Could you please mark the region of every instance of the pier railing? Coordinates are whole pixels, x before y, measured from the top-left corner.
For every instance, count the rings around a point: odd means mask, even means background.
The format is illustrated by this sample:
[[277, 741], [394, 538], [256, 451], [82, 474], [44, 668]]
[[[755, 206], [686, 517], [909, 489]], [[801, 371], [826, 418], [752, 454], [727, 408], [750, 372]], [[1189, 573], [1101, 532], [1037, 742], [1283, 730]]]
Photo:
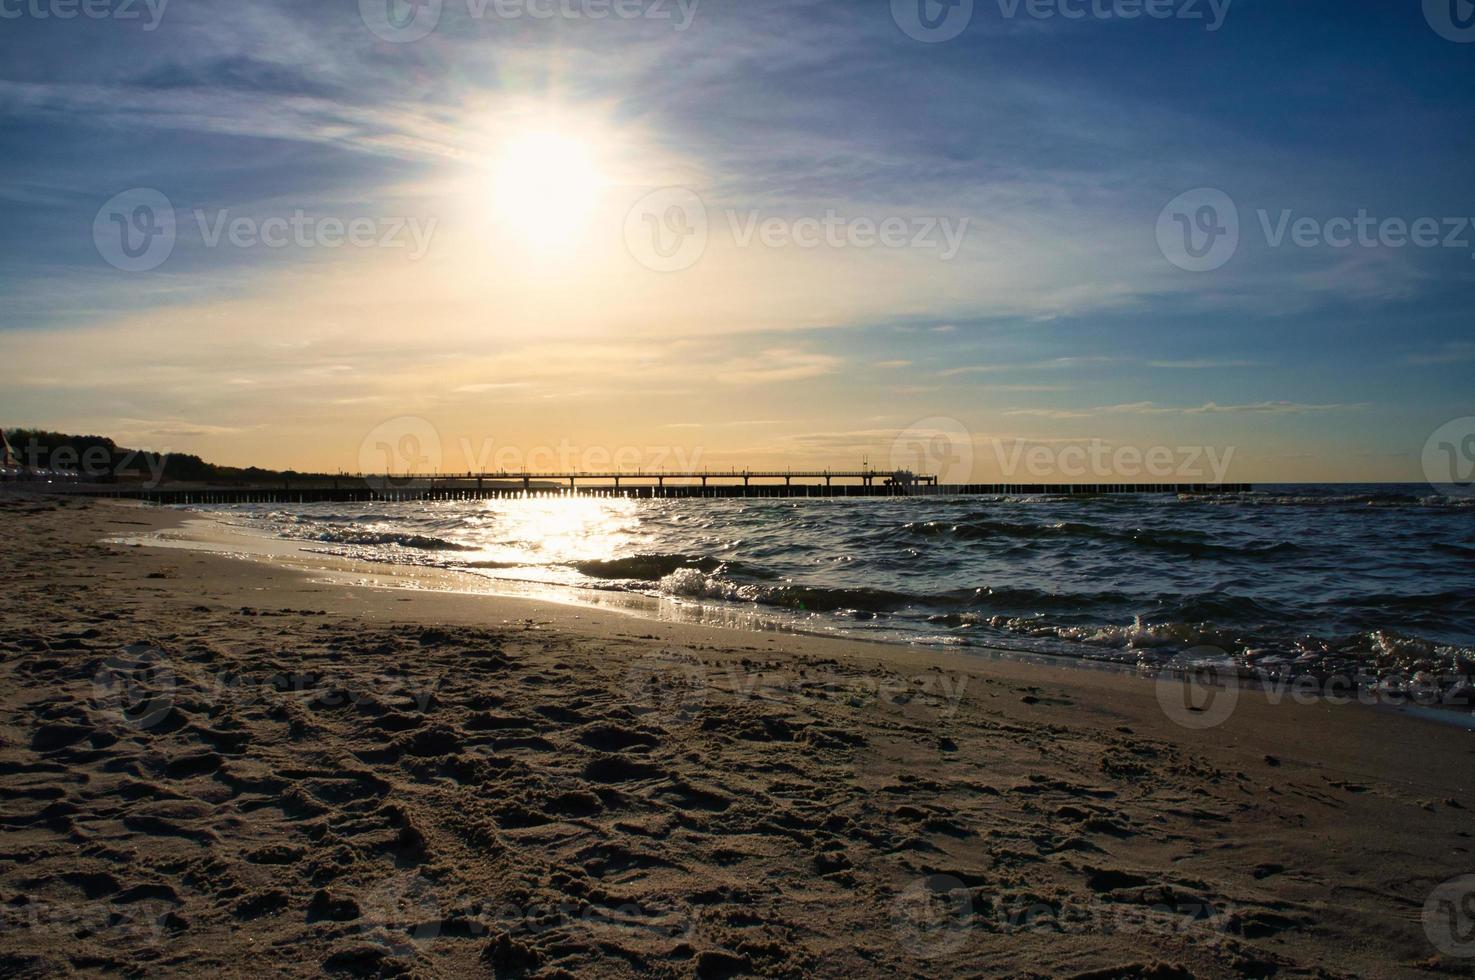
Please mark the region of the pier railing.
[[115, 485], [54, 488], [77, 495], [138, 499], [157, 504], [294, 503], [493, 499], [572, 496], [647, 499], [829, 498], [969, 495], [990, 496], [1149, 494], [1231, 494], [1251, 491], [1251, 484], [1154, 483], [1000, 484], [940, 485], [935, 477], [907, 474], [908, 479], [896, 479], [894, 474], [866, 471], [841, 472], [811, 471], [738, 471], [734, 473], [663, 474], [477, 474], [421, 476], [345, 475], [326, 478], [297, 477], [272, 485], [232, 486], [203, 485], [150, 487]]

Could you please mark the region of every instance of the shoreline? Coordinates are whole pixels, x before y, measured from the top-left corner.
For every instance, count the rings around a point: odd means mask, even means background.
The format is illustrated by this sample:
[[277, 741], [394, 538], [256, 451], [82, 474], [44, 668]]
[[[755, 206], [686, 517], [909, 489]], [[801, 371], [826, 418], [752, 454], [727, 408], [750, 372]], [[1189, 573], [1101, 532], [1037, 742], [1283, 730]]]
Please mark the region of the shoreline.
[[[246, 530], [220, 513], [120, 502], [124, 506], [159, 515], [147, 531], [108, 539], [120, 545], [198, 550], [230, 558], [274, 564], [344, 587], [441, 592], [493, 600], [506, 599], [613, 613], [648, 621], [757, 634], [773, 633], [828, 642], [874, 644], [997, 661], [1115, 672], [1153, 685], [1164, 672], [1191, 673], [1201, 666], [1190, 661], [1159, 668], [1100, 657], [1024, 649], [967, 641], [955, 643], [883, 633], [871, 636], [805, 629], [759, 608], [732, 609], [707, 601], [480, 574], [472, 570], [406, 563], [375, 562], [336, 555], [313, 547], [313, 541], [281, 538]], [[1239, 665], [1227, 671], [1215, 666], [1202, 677], [1205, 689], [1233, 685], [1238, 692], [1248, 688], [1275, 703], [1351, 705], [1475, 730], [1475, 699], [1436, 689], [1404, 693], [1414, 687], [1409, 675], [1399, 677], [1403, 690], [1357, 682], [1378, 680], [1375, 676], [1319, 678]]]
[[38, 497], [5, 507], [15, 544], [3, 558], [17, 621], [3, 641], [6, 721], [0, 730], [3, 962], [22, 977], [90, 968], [367, 975], [449, 972], [690, 976], [948, 974], [1162, 977], [1313, 974], [1377, 976], [1475, 975], [1475, 961], [1450, 953], [1422, 911], [1441, 885], [1475, 869], [1468, 811], [1475, 807], [1475, 752], [1468, 733], [1448, 724], [1354, 706], [1271, 704], [1243, 692], [1216, 726], [1193, 728], [1170, 716], [1151, 681], [1111, 671], [855, 640], [703, 627], [528, 599], [329, 584], [291, 568], [190, 550], [100, 544], [186, 515]]

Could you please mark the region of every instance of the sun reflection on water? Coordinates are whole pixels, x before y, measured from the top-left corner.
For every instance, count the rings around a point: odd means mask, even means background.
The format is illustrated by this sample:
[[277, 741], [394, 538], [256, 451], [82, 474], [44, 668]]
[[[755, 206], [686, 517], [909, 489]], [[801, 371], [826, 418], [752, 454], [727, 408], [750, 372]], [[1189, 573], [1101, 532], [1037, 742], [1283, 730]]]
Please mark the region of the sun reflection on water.
[[639, 531], [638, 502], [630, 499], [574, 497], [537, 497], [481, 502], [475, 543], [484, 546], [476, 553], [465, 556], [472, 562], [555, 565], [603, 559], [637, 550], [652, 539]]

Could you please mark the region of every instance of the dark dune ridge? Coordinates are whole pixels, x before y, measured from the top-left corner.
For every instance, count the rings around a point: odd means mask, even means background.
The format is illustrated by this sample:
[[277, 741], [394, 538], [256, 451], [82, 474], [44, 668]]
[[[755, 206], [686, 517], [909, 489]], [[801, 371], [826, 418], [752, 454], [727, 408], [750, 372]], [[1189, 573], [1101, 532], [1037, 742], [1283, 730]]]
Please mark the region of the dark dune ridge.
[[0, 972], [13, 977], [72, 973], [403, 976], [1002, 976], [1129, 977], [1473, 975], [1472, 961], [1439, 953], [1420, 918], [1431, 888], [1471, 869], [1472, 746], [1462, 729], [1360, 708], [1243, 703], [1221, 728], [1191, 732], [1164, 716], [1149, 682], [1127, 675], [802, 638], [715, 631], [529, 602], [327, 586], [279, 568], [202, 554], [97, 544], [107, 533], [173, 521], [177, 514], [20, 497], [4, 501], [6, 626], [0, 645], [5, 715], [0, 735]]

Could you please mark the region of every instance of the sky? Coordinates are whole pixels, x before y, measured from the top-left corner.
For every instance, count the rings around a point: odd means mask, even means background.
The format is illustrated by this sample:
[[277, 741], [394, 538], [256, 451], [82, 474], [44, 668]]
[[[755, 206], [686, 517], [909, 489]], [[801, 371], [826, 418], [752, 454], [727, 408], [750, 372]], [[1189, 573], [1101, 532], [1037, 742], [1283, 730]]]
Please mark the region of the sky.
[[962, 482], [1122, 479], [1423, 481], [1437, 433], [1475, 434], [1470, 379], [1475, 368], [1475, 7], [1466, 0], [833, 0], [320, 0], [0, 0], [0, 424], [109, 435], [126, 446], [197, 453], [218, 463], [318, 470], [682, 468], [906, 466]]

